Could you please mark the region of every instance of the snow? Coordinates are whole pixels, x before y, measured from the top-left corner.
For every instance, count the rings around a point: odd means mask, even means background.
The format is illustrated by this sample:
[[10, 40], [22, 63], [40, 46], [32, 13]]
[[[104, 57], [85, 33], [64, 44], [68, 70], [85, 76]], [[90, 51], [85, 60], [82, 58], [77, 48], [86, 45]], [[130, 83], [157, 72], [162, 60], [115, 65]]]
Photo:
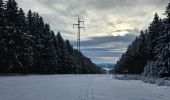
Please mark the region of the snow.
[[141, 80], [146, 83], [155, 84], [159, 86], [170, 86], [170, 78], [169, 77], [159, 78], [151, 76], [150, 77], [148, 76], [146, 77], [142, 75], [114, 75], [114, 79], [115, 78], [119, 80]]
[[0, 100], [169, 100], [170, 96], [169, 94], [170, 92], [170, 87], [164, 86], [158, 86], [153, 84], [143, 83], [142, 81], [136, 80], [119, 80], [114, 78], [114, 76], [110, 75], [50, 75], [44, 76], [34, 75], [32, 76], [18, 76], [0, 77]]
[[159, 86], [170, 86], [170, 78], [166, 77], [162, 78], [148, 77], [143, 77], [140, 79], [144, 82], [158, 85]]

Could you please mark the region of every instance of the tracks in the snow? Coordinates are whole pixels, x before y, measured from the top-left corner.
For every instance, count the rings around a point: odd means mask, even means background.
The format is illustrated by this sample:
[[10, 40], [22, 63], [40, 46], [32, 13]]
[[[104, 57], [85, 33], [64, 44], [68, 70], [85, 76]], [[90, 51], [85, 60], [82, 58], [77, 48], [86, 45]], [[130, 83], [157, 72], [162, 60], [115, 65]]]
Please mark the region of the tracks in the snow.
[[94, 89], [92, 88], [88, 89], [83, 89], [80, 93], [79, 98], [78, 96], [78, 100], [95, 100]]

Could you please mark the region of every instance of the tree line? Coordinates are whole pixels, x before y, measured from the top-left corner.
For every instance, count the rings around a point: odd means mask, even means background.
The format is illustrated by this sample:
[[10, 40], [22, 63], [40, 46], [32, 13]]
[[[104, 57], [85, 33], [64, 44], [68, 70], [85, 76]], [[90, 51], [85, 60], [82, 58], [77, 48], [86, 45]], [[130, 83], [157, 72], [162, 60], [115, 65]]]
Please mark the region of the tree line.
[[14, 0], [7, 0], [9, 1], [5, 2], [2, 0], [0, 0], [0, 73], [5, 73], [9, 74], [11, 73], [26, 74], [30, 74], [34, 73], [37, 74], [74, 74], [76, 70], [77, 58], [78, 56], [81, 60], [81, 70], [82, 74], [91, 74], [100, 73], [100, 69], [96, 67], [96, 66], [90, 59], [86, 57], [80, 52], [75, 49], [72, 48], [74, 47], [70, 44], [69, 40], [64, 40], [59, 31], [56, 35], [50, 28], [50, 25], [44, 22], [42, 17], [36, 12], [32, 12], [30, 9], [26, 15], [22, 9], [23, 8], [18, 8], [17, 2]]
[[130, 45], [129, 46], [126, 52], [122, 55], [120, 59], [117, 63], [114, 72], [117, 73], [126, 74], [124, 73], [133, 74], [142, 74], [142, 72], [144, 76], [150, 76], [161, 77], [170, 76], [170, 3], [169, 3], [165, 10], [164, 15], [166, 15], [166, 18], [162, 19], [159, 17], [157, 13], [155, 15], [153, 20], [147, 30], [141, 32], [140, 36], [136, 38], [132, 44]]

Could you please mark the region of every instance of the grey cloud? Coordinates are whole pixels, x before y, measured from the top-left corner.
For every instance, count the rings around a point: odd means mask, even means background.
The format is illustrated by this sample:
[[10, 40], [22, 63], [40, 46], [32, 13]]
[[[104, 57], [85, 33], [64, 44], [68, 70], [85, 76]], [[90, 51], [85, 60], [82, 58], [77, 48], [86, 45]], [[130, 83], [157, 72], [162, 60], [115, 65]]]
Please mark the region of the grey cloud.
[[[141, 25], [144, 23], [149, 23], [149, 22], [152, 18], [153, 14], [151, 14], [150, 10], [154, 11], [158, 9], [165, 8], [166, 4], [170, 1], [168, 0], [23, 0], [16, 0], [24, 3], [28, 1], [32, 1], [32, 3], [37, 2], [37, 3], [45, 8], [47, 8], [53, 12], [52, 15], [47, 14], [43, 14], [43, 17], [50, 23], [53, 28], [52, 29], [56, 32], [62, 30], [71, 30], [72, 28], [72, 24], [75, 22], [74, 17], [78, 14], [88, 20], [89, 20], [88, 26], [87, 26], [90, 33], [89, 34], [93, 32], [93, 33], [97, 30], [102, 28], [103, 27], [108, 26], [112, 26], [113, 28], [117, 25], [115, 24], [126, 23], [133, 23], [136, 25]], [[114, 20], [116, 21], [109, 21], [108, 16], [112, 15], [117, 15], [121, 18]], [[141, 27], [137, 26], [136, 27], [137, 29], [141, 29]], [[30, 6], [34, 6], [34, 4], [29, 4]], [[69, 32], [73, 33], [73, 30]], [[138, 16], [141, 18], [136, 18]], [[25, 8], [25, 7], [26, 6], [22, 7]]]
[[[89, 39], [91, 40], [81, 41], [81, 43], [82, 47], [86, 47], [99, 45], [107, 43], [119, 43], [124, 42], [122, 43], [128, 44], [132, 42], [132, 40], [134, 40], [136, 36], [136, 35], [131, 34], [127, 34], [124, 36], [109, 36], [97, 37], [93, 37]], [[72, 45], [76, 45], [76, 41], [71, 42], [74, 44]]]
[[142, 6], [145, 5], [156, 5], [158, 7], [164, 5], [164, 4], [169, 2], [169, 0], [87, 0], [88, 4], [99, 9], [108, 9], [108, 8], [112, 9], [117, 7], [121, 9], [122, 8], [128, 8], [135, 9], [132, 7], [136, 7], [142, 5]]
[[101, 48], [93, 48], [89, 49], [82, 49], [83, 53], [87, 53], [86, 55], [90, 55], [88, 53], [91, 52], [95, 53], [94, 52], [99, 53], [100, 54], [95, 54], [96, 56], [94, 57], [99, 57], [103, 56], [110, 57], [120, 57], [123, 52], [124, 51], [116, 51], [112, 50], [109, 48], [102, 49], [102, 50], [101, 52]]
[[[81, 49], [84, 55], [85, 55], [93, 59], [93, 61], [99, 60], [98, 61], [102, 60], [99, 58], [106, 57], [114, 57], [119, 58], [126, 49], [129, 44], [134, 40], [136, 36], [132, 34], [128, 34], [124, 36], [108, 36], [98, 37], [94, 37], [89, 40], [83, 41], [81, 43]], [[70, 42], [74, 45], [76, 45], [76, 42], [74, 41]], [[108, 60], [107, 62], [111, 61], [113, 62], [112, 60]]]
[[[66, 38], [70, 40], [71, 38], [73, 46], [76, 46], [76, 29], [73, 29], [72, 24], [76, 23], [77, 18], [77, 14], [86, 22], [85, 24], [87, 31], [82, 33], [82, 41], [81, 43], [82, 47], [82, 51], [89, 57], [93, 59], [93, 61], [103, 61], [100, 59], [95, 58], [103, 56], [104, 57], [109, 56], [117, 57], [121, 55], [125, 51], [127, 47], [135, 38], [139, 33], [140, 29], [145, 29], [149, 24], [153, 17], [154, 12], [158, 12], [158, 14], [162, 14], [164, 9], [170, 1], [168, 0], [16, 0], [22, 8], [26, 11], [29, 9], [34, 10], [39, 12], [42, 17], [43, 15], [45, 22], [49, 23], [51, 27], [55, 32], [61, 31], [62, 35]], [[126, 31], [130, 34], [123, 36], [106, 36], [109, 34], [116, 32], [121, 32]], [[123, 26], [125, 24], [129, 24], [128, 28]], [[121, 24], [122, 29], [116, 27]]]

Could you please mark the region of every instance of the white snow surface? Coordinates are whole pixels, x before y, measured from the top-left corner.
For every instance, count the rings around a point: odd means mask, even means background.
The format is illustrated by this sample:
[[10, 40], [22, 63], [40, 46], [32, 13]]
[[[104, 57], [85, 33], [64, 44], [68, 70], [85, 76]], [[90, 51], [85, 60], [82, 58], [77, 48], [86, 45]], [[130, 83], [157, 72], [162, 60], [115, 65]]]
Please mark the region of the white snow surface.
[[142, 81], [138, 80], [119, 80], [114, 78], [114, 76], [110, 75], [45, 75], [41, 76], [37, 75], [32, 75], [34, 76], [16, 76], [0, 77], [0, 100], [170, 100], [170, 87], [164, 86], [158, 86], [153, 84], [143, 83]]

